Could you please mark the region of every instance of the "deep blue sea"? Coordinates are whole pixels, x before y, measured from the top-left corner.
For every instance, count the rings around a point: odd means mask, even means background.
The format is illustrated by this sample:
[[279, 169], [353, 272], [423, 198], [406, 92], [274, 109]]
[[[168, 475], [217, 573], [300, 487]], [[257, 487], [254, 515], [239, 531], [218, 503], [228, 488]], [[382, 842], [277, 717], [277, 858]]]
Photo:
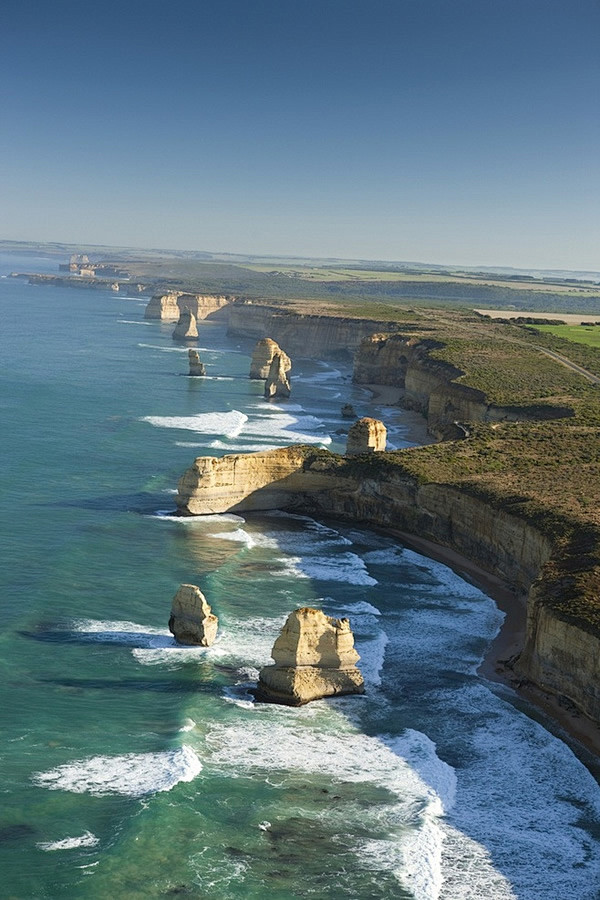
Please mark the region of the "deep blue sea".
[[[187, 378], [187, 351], [172, 342], [172, 326], [143, 320], [145, 300], [103, 292], [35, 286], [3, 276], [1, 280], [2, 384], [0, 713], [1, 717], [0, 891], [2, 898], [232, 898], [288, 900], [295, 898], [413, 898], [417, 900], [587, 900], [600, 897], [600, 787], [586, 768], [511, 692], [476, 675], [478, 666], [503, 618], [491, 599], [452, 571], [378, 534], [345, 524], [282, 514], [177, 519], [171, 515], [177, 480], [195, 457], [309, 442], [342, 450], [340, 405], [350, 401], [360, 413], [384, 418], [394, 447], [418, 443], [421, 425], [412, 414], [373, 405], [368, 392], [351, 384], [348, 365], [294, 359], [291, 400], [273, 404], [262, 400], [262, 383], [247, 378], [252, 344], [228, 337], [222, 324], [201, 324], [198, 346], [209, 377]], [[365, 696], [315, 702], [299, 709], [255, 704], [249, 692], [289, 611], [305, 604], [351, 619], [367, 687]], [[182, 582], [198, 583], [220, 619], [220, 637], [209, 649], [176, 647], [167, 629], [171, 599]], [[50, 261], [4, 257], [0, 273], [55, 269]]]

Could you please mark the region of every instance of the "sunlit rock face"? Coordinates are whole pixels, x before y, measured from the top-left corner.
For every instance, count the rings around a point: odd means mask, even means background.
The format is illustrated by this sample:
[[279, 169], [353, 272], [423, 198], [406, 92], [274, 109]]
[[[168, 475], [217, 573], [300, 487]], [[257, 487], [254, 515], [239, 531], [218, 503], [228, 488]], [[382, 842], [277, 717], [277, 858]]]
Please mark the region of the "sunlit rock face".
[[180, 341], [195, 340], [198, 336], [197, 323], [196, 318], [192, 312], [188, 309], [183, 309], [179, 317], [179, 320], [173, 332], [173, 339]]
[[212, 613], [211, 607], [197, 585], [187, 584], [182, 584], [173, 598], [171, 613], [168, 626], [177, 643], [188, 645], [210, 646], [216, 638], [218, 626], [218, 617]]
[[364, 684], [362, 675], [356, 666], [359, 656], [354, 647], [354, 640], [348, 619], [335, 619], [327, 616], [321, 611], [306, 606], [291, 613], [273, 647], [272, 654], [275, 664], [261, 669], [256, 695], [259, 700], [290, 705], [302, 705], [313, 700], [336, 695], [364, 692]]
[[285, 365], [283, 354], [279, 353], [274, 356], [265, 385], [265, 398], [268, 399], [276, 397], [288, 398], [291, 393], [290, 383], [286, 374]]
[[365, 417], [356, 421], [349, 430], [347, 442], [347, 455], [354, 455], [359, 454], [385, 451], [386, 447], [387, 431], [384, 425], [381, 421], [369, 417]]
[[253, 351], [249, 375], [250, 379], [264, 379], [268, 378], [272, 362], [277, 355], [281, 355], [283, 362], [283, 367], [286, 374], [291, 370], [291, 362], [289, 357], [279, 346], [275, 341], [270, 338], [265, 338], [258, 341]]

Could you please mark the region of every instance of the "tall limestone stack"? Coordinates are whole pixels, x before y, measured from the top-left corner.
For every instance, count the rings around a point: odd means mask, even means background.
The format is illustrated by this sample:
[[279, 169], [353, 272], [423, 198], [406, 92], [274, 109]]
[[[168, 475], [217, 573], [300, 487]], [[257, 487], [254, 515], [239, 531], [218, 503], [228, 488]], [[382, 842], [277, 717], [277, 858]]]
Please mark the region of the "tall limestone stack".
[[185, 341], [197, 339], [198, 335], [196, 317], [189, 309], [186, 308], [181, 311], [178, 322], [172, 335], [174, 340]]
[[277, 397], [289, 398], [291, 391], [290, 383], [286, 374], [284, 357], [282, 353], [277, 353], [274, 358], [271, 364], [266, 382], [264, 395], [266, 399]]
[[381, 421], [368, 417], [364, 417], [355, 422], [351, 427], [348, 434], [346, 455], [353, 455], [385, 451], [386, 445], [387, 431], [384, 425]]
[[189, 376], [206, 376], [206, 367], [201, 361], [197, 350], [191, 348], [188, 350], [189, 372]]
[[264, 338], [258, 341], [253, 352], [251, 362], [249, 377], [252, 379], [266, 379], [269, 375], [271, 365], [277, 353], [282, 356], [284, 369], [287, 374], [291, 369], [291, 361], [287, 354], [283, 351], [275, 341], [269, 338]]
[[218, 618], [213, 613], [203, 594], [197, 586], [190, 584], [182, 584], [174, 596], [168, 626], [177, 643], [188, 645], [210, 646], [215, 641], [218, 625]]
[[256, 696], [258, 700], [296, 706], [328, 696], [356, 693], [364, 693], [364, 683], [362, 675], [356, 666], [359, 656], [354, 647], [354, 640], [348, 619], [336, 619], [326, 616], [321, 610], [305, 607], [296, 610], [290, 614], [273, 646], [272, 655], [275, 664], [263, 668], [260, 673]]
[[171, 291], [164, 293], [158, 293], [153, 295], [146, 307], [144, 315], [145, 319], [157, 319], [166, 322], [178, 322], [181, 310], [178, 304], [178, 300], [182, 292], [176, 291]]

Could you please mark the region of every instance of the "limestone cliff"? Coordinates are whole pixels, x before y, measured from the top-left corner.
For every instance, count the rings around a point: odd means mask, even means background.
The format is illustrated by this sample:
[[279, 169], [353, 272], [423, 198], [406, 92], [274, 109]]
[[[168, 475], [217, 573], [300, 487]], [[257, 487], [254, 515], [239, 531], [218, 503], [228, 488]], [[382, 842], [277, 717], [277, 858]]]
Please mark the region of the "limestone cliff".
[[277, 343], [270, 338], [263, 338], [257, 342], [252, 355], [249, 376], [252, 379], [268, 379], [270, 368], [274, 358], [279, 354], [282, 358], [284, 372], [287, 374], [291, 369], [291, 361], [286, 353], [281, 349]]
[[153, 295], [146, 307], [144, 315], [146, 319], [156, 319], [166, 322], [177, 322], [181, 313], [184, 309], [190, 310], [197, 321], [209, 318], [219, 318], [226, 314], [226, 307], [232, 302], [231, 298], [220, 295], [205, 295], [173, 290], [174, 291], [160, 292]]
[[563, 591], [565, 583], [573, 584], [578, 572], [586, 579], [587, 559], [575, 550], [557, 563], [561, 549], [532, 522], [466, 490], [438, 483], [420, 483], [402, 469], [388, 453], [347, 459], [314, 448], [295, 446], [278, 450], [219, 458], [199, 457], [181, 478], [176, 502], [181, 514], [191, 515], [277, 508], [362, 522], [369, 526], [408, 532], [453, 549], [509, 583], [523, 597], [529, 596], [526, 646], [517, 667], [520, 674], [546, 689], [566, 696], [590, 717], [600, 722], [600, 632], [569, 620], [569, 615], [547, 602], [553, 591]]
[[330, 696], [364, 692], [363, 676], [355, 666], [360, 657], [354, 648], [354, 640], [348, 619], [336, 619], [326, 616], [321, 610], [305, 607], [294, 611], [289, 615], [272, 649], [274, 664], [261, 669], [256, 696], [260, 700], [291, 705], [301, 705], [316, 699]]
[[322, 315], [306, 315], [295, 312], [287, 312], [281, 307], [250, 303], [236, 303], [228, 308], [228, 329], [231, 334], [257, 339], [270, 337], [293, 356], [317, 358], [337, 353], [353, 352], [364, 337], [383, 330], [391, 332], [400, 330], [398, 323]]
[[530, 414], [526, 408], [495, 405], [489, 402], [483, 392], [455, 381], [465, 373], [449, 363], [432, 357], [430, 351], [443, 347], [442, 343], [429, 339], [422, 339], [399, 334], [376, 333], [363, 339], [354, 356], [353, 382], [361, 384], [385, 384], [394, 385], [404, 389], [402, 405], [420, 412], [427, 418], [429, 432], [439, 437], [450, 438], [461, 436], [452, 430], [455, 423], [519, 421], [529, 418], [553, 418], [571, 414], [569, 409], [562, 407], [537, 408]]

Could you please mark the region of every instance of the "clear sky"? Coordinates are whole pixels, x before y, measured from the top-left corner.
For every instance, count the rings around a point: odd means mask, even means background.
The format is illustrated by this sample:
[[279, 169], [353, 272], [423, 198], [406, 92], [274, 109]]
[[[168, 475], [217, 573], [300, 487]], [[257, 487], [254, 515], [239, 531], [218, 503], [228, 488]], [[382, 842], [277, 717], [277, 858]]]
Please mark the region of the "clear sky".
[[0, 237], [135, 246], [550, 268], [600, 269], [600, 5], [598, 0], [193, 0], [78, 0], [3, 0], [0, 16]]

